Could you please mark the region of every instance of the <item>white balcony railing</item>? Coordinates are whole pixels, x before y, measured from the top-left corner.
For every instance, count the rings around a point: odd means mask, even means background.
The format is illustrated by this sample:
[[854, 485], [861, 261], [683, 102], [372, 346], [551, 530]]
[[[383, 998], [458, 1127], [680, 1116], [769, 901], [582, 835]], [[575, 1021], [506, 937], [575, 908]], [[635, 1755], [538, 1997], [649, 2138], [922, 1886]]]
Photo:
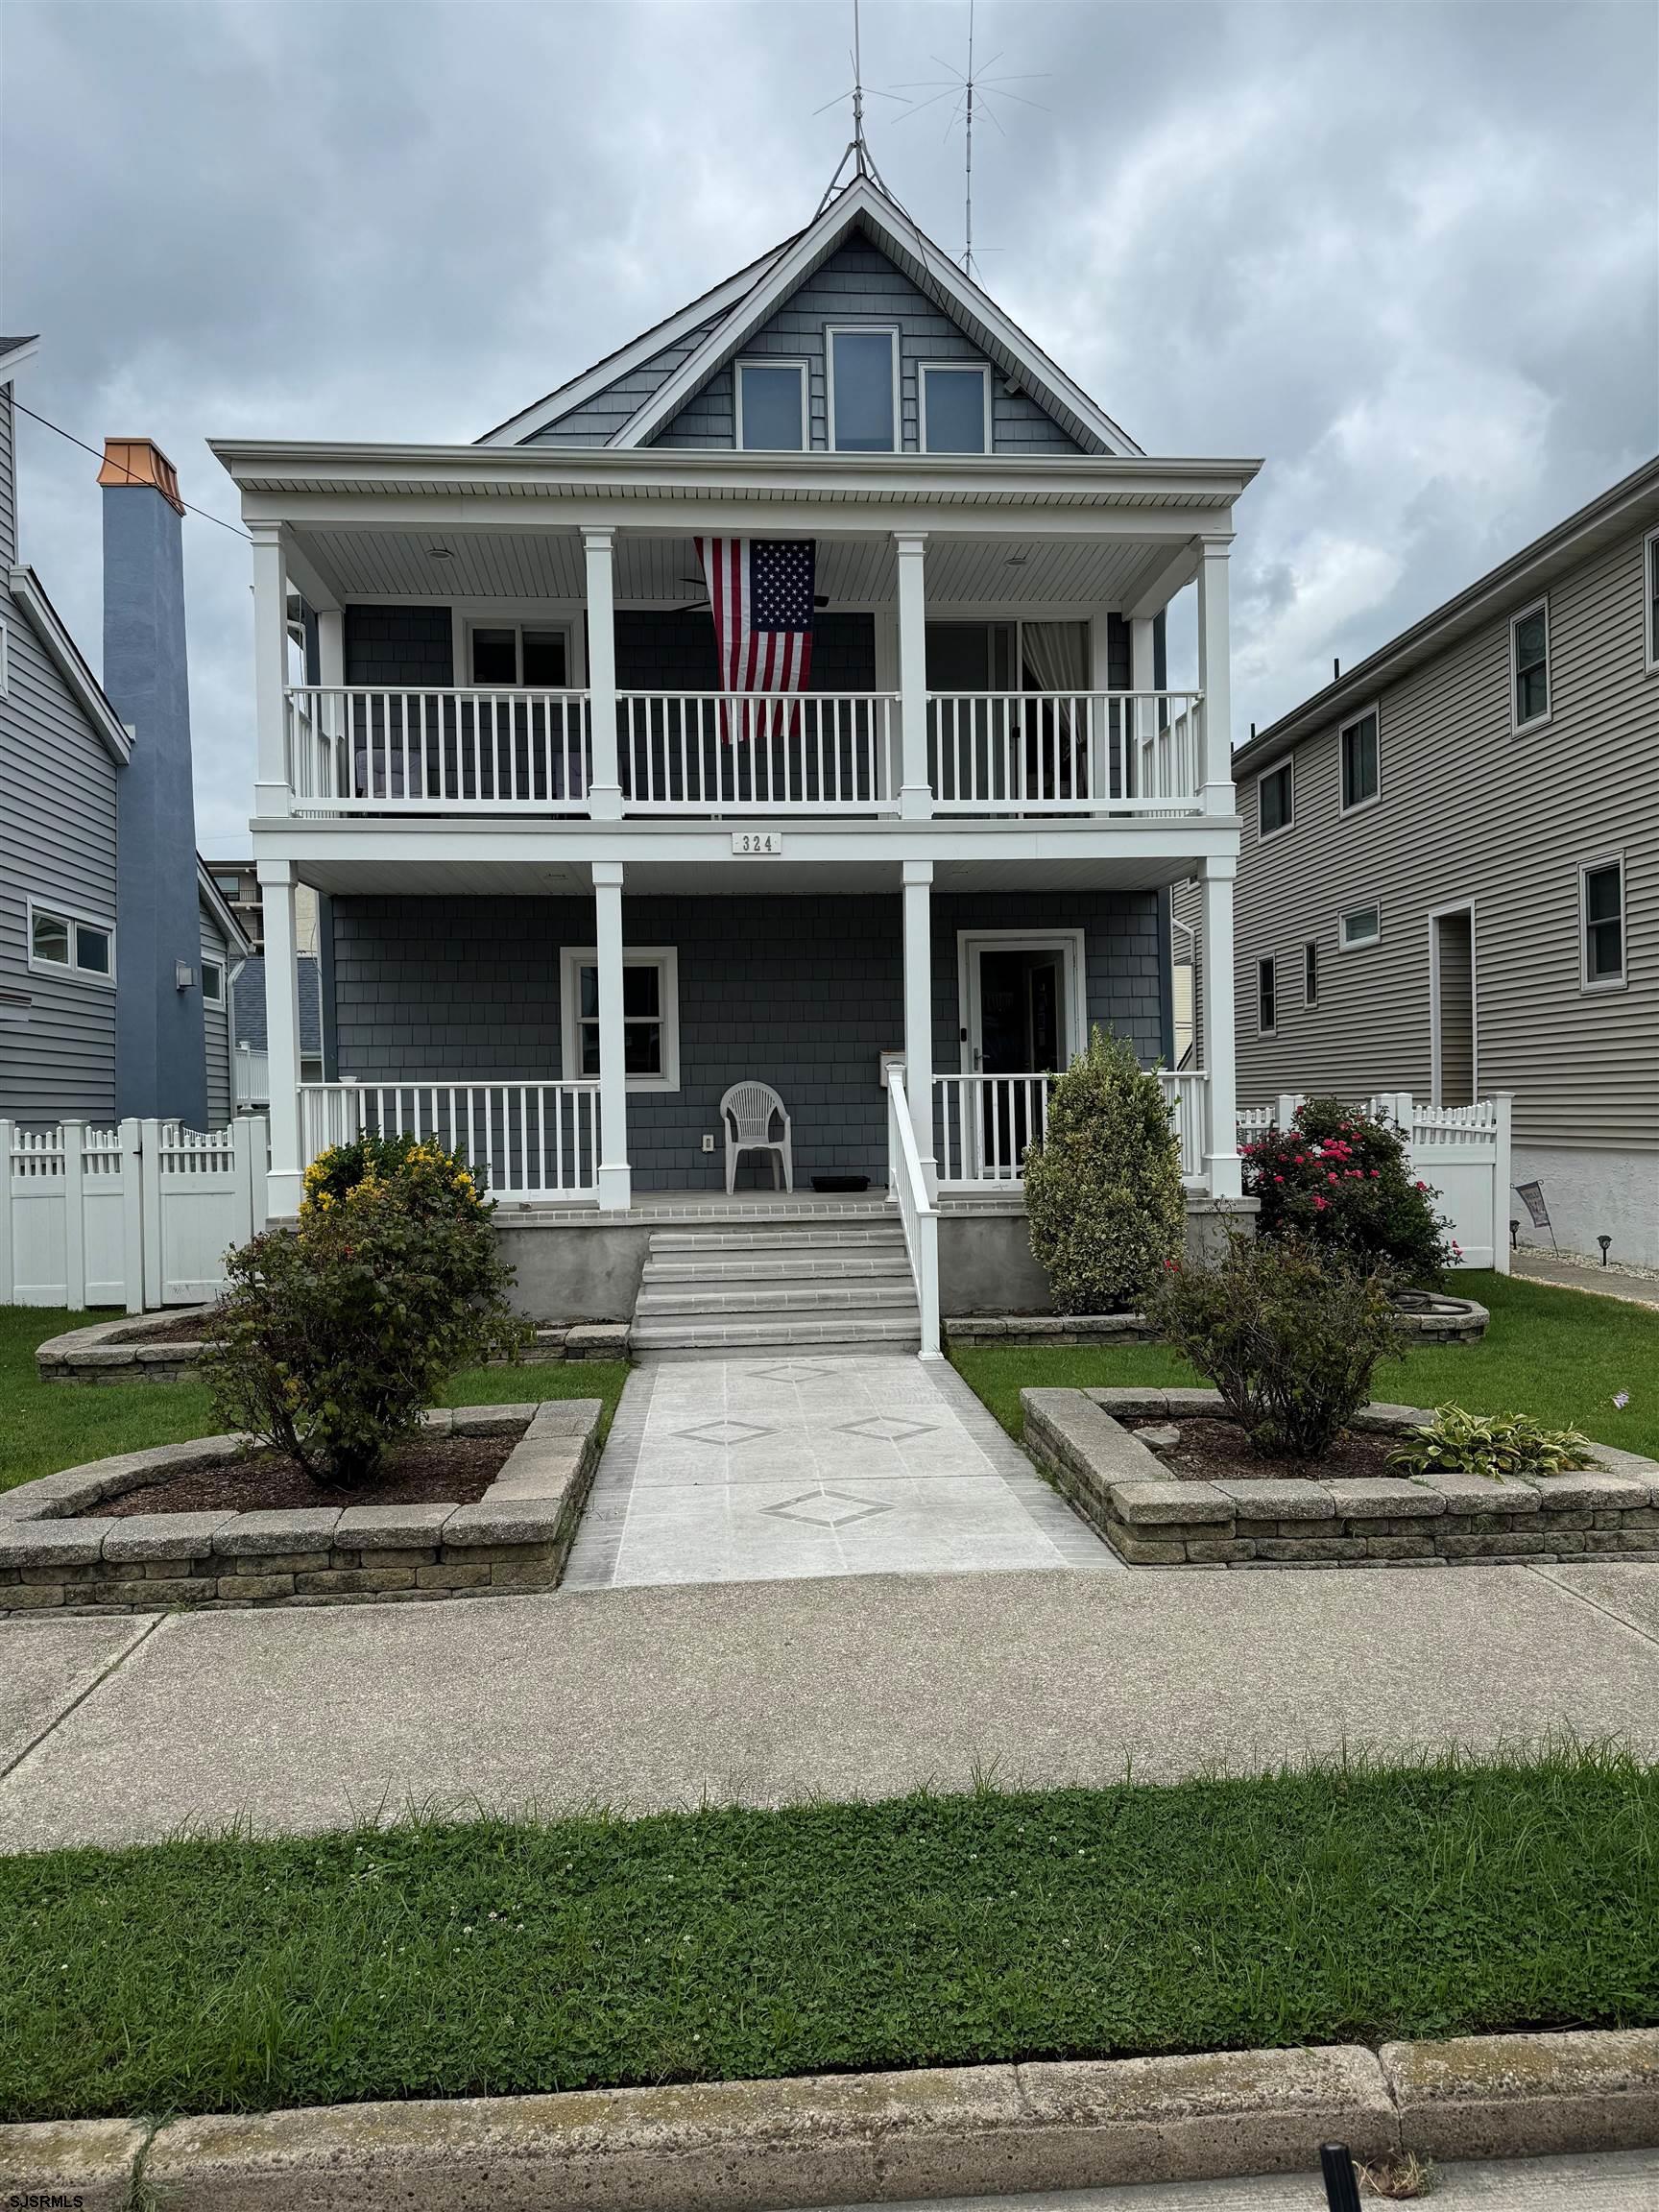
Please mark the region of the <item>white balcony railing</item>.
[[829, 693], [729, 695], [628, 691], [618, 694], [620, 770], [627, 812], [880, 812], [897, 810], [899, 785], [895, 700], [890, 694]]
[[[935, 1076], [935, 1139], [939, 1188], [943, 1190], [979, 1190], [1022, 1186], [1026, 1149], [1044, 1136], [1052, 1076], [1046, 1073], [982, 1074], [963, 1073]], [[1159, 1070], [1160, 1081], [1172, 1109], [1172, 1123], [1178, 1142], [1183, 1178], [1193, 1182], [1203, 1175], [1206, 1090], [1202, 1070]]]
[[595, 1197], [599, 1153], [599, 1091], [597, 1082], [460, 1084], [429, 1079], [375, 1085], [346, 1082], [300, 1087], [301, 1146], [306, 1164], [327, 1147], [366, 1135], [426, 1138], [463, 1155], [477, 1181], [494, 1197], [520, 1202]]
[[929, 698], [930, 779], [937, 809], [970, 813], [1137, 813], [1196, 811], [1203, 777], [1201, 695], [1182, 692], [1020, 692], [930, 693]]
[[586, 814], [589, 782], [587, 695], [562, 691], [304, 686], [289, 689], [287, 721], [290, 785], [299, 813], [443, 814], [524, 811]]

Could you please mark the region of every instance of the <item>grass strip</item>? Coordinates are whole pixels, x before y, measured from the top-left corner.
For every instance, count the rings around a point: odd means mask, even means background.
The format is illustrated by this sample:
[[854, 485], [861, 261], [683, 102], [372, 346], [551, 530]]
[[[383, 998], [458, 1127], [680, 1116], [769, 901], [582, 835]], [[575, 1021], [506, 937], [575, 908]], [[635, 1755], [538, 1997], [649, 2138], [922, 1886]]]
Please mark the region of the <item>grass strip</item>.
[[1522, 1762], [1349, 1766], [1096, 1791], [1003, 1793], [548, 1822], [417, 1823], [301, 1839], [185, 1839], [128, 1851], [64, 1851], [0, 1861], [0, 2119], [225, 2110], [1059, 2056], [1111, 2056], [1659, 2021], [1659, 1776], [1614, 1750], [1559, 1747]]
[[[1486, 1337], [1473, 1345], [1428, 1346], [1379, 1365], [1373, 1385], [1379, 1398], [1429, 1407], [1452, 1399], [1471, 1411], [1527, 1411], [1552, 1426], [1576, 1428], [1599, 1441], [1659, 1457], [1659, 1311], [1492, 1273], [1472, 1271], [1455, 1276], [1451, 1287], [1488, 1306], [1492, 1318]], [[1024, 1387], [1190, 1385], [1203, 1380], [1162, 1345], [1129, 1345], [1118, 1348], [958, 1347], [951, 1354], [955, 1366], [1012, 1435], [1021, 1433], [1020, 1390]], [[1629, 1394], [1623, 1408], [1613, 1402], [1621, 1391]]]

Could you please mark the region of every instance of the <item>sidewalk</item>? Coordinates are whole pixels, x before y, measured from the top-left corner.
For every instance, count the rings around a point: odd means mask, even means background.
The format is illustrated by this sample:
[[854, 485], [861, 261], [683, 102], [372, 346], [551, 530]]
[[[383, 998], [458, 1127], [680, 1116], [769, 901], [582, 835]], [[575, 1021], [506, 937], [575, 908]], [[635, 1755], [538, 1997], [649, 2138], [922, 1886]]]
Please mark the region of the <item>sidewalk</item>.
[[1585, 1265], [1557, 1258], [1551, 1254], [1524, 1248], [1511, 1255], [1511, 1273], [1519, 1278], [1659, 1309], [1659, 1278], [1623, 1272], [1617, 1266]]
[[431, 1605], [10, 1622], [0, 1635], [0, 1850], [158, 1839], [187, 1824], [308, 1831], [407, 1807], [637, 1811], [710, 1800], [770, 1804], [816, 1792], [837, 1799], [933, 1790], [1145, 1781], [1352, 1750], [1515, 1747], [1555, 1731], [1625, 1739], [1659, 1758], [1659, 1565], [1338, 1572], [961, 1573], [581, 1591]]

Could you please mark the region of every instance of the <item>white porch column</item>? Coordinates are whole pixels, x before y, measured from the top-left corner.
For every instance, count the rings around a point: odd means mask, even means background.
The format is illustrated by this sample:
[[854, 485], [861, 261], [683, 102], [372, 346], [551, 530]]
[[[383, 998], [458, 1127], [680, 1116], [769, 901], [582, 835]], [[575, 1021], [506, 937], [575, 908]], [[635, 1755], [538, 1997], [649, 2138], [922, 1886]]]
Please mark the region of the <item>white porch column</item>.
[[595, 861], [591, 865], [596, 913], [596, 953], [600, 1063], [600, 1160], [597, 1171], [599, 1205], [608, 1210], [627, 1211], [631, 1203], [631, 1171], [627, 1149], [622, 907], [623, 863]]
[[1215, 1198], [1239, 1197], [1242, 1191], [1240, 1160], [1238, 1153], [1235, 1017], [1234, 882], [1237, 863], [1230, 857], [1204, 860], [1200, 872], [1202, 913], [1202, 1049], [1207, 1099], [1206, 1164], [1210, 1194]]
[[[1139, 765], [1139, 743], [1155, 737], [1159, 724], [1159, 709], [1156, 703], [1140, 696], [1123, 719], [1123, 743], [1126, 756], [1122, 771], [1125, 790], [1134, 792]], [[1130, 688], [1137, 696], [1155, 690], [1154, 620], [1149, 617], [1133, 617], [1130, 621]]]
[[319, 657], [318, 681], [324, 687], [338, 688], [345, 685], [344, 661], [343, 610], [317, 610], [316, 614]]
[[927, 709], [926, 656], [925, 533], [895, 534], [898, 576], [897, 593], [902, 744], [901, 817], [926, 820], [933, 810], [927, 757]]
[[287, 685], [286, 574], [281, 525], [257, 521], [249, 525], [252, 545], [253, 582], [256, 770], [254, 811], [260, 817], [287, 816], [293, 807], [287, 757]]
[[593, 819], [620, 819], [623, 809], [618, 769], [614, 635], [613, 532], [608, 528], [584, 527], [582, 534], [585, 551], [588, 627], [588, 684], [591, 762], [589, 812]]
[[255, 870], [261, 892], [265, 939], [264, 956], [269, 1089], [270, 1169], [267, 1182], [267, 1214], [273, 1220], [296, 1215], [302, 1196], [302, 1173], [308, 1163], [302, 1156], [300, 1100], [301, 1060], [295, 867], [287, 861], [259, 861]]
[[902, 865], [904, 1046], [904, 1078], [918, 1151], [929, 1197], [937, 1195], [937, 1171], [934, 1148], [930, 904], [933, 865], [930, 861], [907, 860]]
[[1204, 747], [1202, 810], [1208, 814], [1231, 814], [1237, 811], [1231, 766], [1230, 643], [1228, 574], [1229, 538], [1207, 538], [1201, 541], [1197, 574], [1198, 684], [1203, 696]]

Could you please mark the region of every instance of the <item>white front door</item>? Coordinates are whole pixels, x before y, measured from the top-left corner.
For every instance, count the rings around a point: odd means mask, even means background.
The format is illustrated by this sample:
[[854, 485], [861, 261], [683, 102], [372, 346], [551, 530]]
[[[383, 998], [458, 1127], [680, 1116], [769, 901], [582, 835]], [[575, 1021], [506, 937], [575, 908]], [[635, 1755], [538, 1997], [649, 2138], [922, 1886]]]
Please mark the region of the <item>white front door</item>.
[[1005, 931], [963, 935], [960, 940], [961, 1042], [963, 1073], [980, 1079], [963, 1087], [973, 1097], [963, 1101], [960, 1145], [975, 1180], [1016, 1180], [1028, 1143], [1043, 1134], [1047, 1075], [1065, 1069], [1086, 1041], [1083, 931], [1030, 933]]

